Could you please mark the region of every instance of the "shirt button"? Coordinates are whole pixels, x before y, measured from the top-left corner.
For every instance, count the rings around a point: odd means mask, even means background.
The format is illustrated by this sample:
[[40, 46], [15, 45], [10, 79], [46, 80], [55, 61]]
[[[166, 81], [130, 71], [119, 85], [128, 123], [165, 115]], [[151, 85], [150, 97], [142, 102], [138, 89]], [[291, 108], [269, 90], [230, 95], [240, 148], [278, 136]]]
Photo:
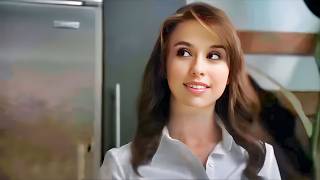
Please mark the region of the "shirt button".
[[211, 161], [209, 164], [209, 167], [214, 167], [214, 165]]

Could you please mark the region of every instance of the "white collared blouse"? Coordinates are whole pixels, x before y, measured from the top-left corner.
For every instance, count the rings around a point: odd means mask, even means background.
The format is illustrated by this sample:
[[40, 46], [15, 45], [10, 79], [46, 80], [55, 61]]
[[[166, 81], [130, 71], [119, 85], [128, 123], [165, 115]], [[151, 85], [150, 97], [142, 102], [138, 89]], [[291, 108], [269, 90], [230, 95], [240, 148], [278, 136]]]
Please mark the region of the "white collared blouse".
[[[131, 156], [131, 142], [119, 148], [114, 148], [108, 151], [105, 156], [104, 161], [100, 169], [100, 179], [107, 179], [167, 179], [199, 179], [203, 180], [212, 179], [242, 179], [243, 170], [245, 169], [248, 156], [247, 151], [240, 146], [236, 144], [233, 138], [222, 125], [218, 123], [222, 130], [222, 141], [219, 142], [210, 154], [205, 167], [203, 165], [200, 161], [189, 149], [185, 144], [178, 140], [171, 138], [166, 127], [163, 130], [163, 134], [159, 146], [150, 163], [146, 165], [139, 166], [138, 170], [142, 178], [135, 174], [130, 162]], [[281, 179], [273, 148], [270, 144], [266, 144], [266, 155], [264, 164], [258, 175], [264, 179], [272, 180]]]

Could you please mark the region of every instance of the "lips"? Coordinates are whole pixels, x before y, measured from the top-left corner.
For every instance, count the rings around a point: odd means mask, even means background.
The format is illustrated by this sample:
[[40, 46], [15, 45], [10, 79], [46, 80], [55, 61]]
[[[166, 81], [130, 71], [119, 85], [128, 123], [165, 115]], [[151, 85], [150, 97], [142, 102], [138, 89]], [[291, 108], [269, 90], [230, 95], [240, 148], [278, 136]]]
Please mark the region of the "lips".
[[210, 88], [210, 86], [205, 83], [201, 82], [192, 81], [190, 82], [184, 83], [184, 85], [190, 88], [197, 89], [203, 89]]
[[191, 82], [184, 83], [184, 85], [189, 92], [194, 95], [199, 96], [200, 96], [206, 92], [207, 92], [210, 87], [210, 86], [202, 82], [191, 81]]

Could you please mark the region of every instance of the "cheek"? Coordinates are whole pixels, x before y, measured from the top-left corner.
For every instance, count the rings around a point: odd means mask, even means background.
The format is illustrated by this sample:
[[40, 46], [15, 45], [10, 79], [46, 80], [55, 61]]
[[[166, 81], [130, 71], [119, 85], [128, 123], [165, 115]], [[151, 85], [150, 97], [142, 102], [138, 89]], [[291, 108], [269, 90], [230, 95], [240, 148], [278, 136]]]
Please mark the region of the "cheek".
[[213, 84], [214, 86], [220, 89], [224, 89], [227, 83], [229, 74], [229, 69], [227, 65], [225, 65], [227, 64], [216, 67], [210, 72], [210, 76]]
[[175, 83], [173, 82], [177, 81], [175, 79], [177, 76], [177, 71], [175, 71], [175, 67], [173, 66], [174, 62], [173, 64], [172, 59], [168, 59], [167, 61], [166, 68], [166, 73], [168, 74], [166, 74], [169, 87], [169, 88], [172, 93], [173, 88]]
[[170, 59], [173, 61], [167, 63], [167, 78], [169, 83], [172, 83], [177, 81], [181, 81], [186, 74], [188, 68], [182, 63], [178, 63], [180, 62], [173, 60], [175, 59]]

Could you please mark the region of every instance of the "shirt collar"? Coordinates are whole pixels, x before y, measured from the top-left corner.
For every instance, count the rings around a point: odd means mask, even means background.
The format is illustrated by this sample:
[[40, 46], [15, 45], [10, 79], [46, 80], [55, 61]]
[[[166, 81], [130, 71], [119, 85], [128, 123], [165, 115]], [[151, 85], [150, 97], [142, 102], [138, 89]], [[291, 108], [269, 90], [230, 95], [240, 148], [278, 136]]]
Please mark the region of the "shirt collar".
[[[223, 155], [230, 151], [231, 151], [232, 145], [234, 141], [234, 139], [233, 138], [225, 128], [225, 127], [221, 119], [216, 114], [216, 121], [220, 128], [221, 128], [222, 132], [222, 139], [216, 146], [212, 152], [211, 155], [214, 154], [219, 154]], [[172, 142], [177, 142], [177, 141], [181, 142], [179, 140], [172, 138], [169, 134], [167, 126], [166, 125], [163, 129], [162, 133], [164, 138]]]

